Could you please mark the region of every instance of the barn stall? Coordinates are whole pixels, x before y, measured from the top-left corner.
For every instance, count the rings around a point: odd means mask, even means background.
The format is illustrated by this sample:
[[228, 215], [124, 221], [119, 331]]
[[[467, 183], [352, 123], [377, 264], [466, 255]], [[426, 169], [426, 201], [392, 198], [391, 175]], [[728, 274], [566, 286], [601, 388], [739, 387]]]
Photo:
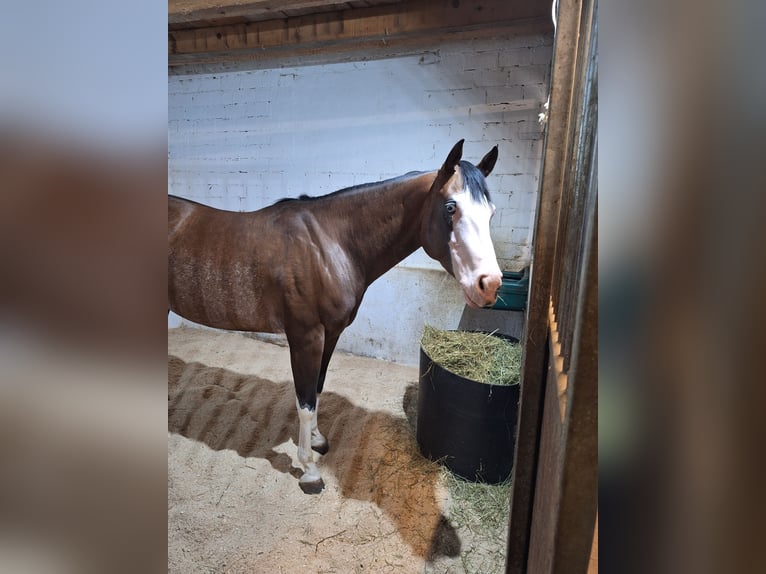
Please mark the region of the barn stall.
[[[169, 3], [169, 193], [225, 209], [248, 212], [303, 193], [314, 196], [412, 171], [437, 169], [456, 140], [465, 139], [465, 157], [475, 163], [494, 145], [500, 146], [497, 166], [488, 180], [497, 211], [492, 223], [493, 242], [502, 270], [519, 271], [530, 264], [545, 128], [537, 121], [549, 91], [553, 36], [549, 2], [251, 2], [214, 5], [208, 2]], [[179, 317], [169, 316], [169, 570], [174, 571], [292, 571], [307, 565], [313, 571], [495, 571], [504, 564], [505, 527], [488, 532], [475, 523], [456, 524], [452, 497], [441, 470], [424, 462], [414, 442], [419, 338], [425, 323], [443, 328], [499, 329], [512, 336], [523, 336], [523, 312], [467, 309], [455, 280], [420, 250], [371, 285], [354, 323], [343, 333], [329, 371], [318, 422], [333, 446], [319, 461], [327, 487], [319, 497], [305, 496], [297, 487], [300, 466], [295, 458], [297, 419], [287, 350], [279, 336], [261, 340], [239, 334], [204, 330]]]
[[[379, 6], [241, 24], [220, 25], [212, 28], [176, 28], [207, 23], [193, 20], [195, 12], [174, 14], [171, 2], [169, 102], [169, 192], [228, 210], [254, 210], [286, 197], [322, 195], [349, 186], [391, 178], [415, 170], [437, 170], [455, 142], [465, 138], [464, 157], [476, 162], [497, 144], [500, 156], [488, 183], [497, 211], [492, 223], [493, 240], [502, 270], [518, 271], [528, 265], [544, 130], [537, 120], [548, 91], [552, 40], [550, 6], [545, 1], [529, 3], [472, 3], [427, 2], [385, 3]], [[373, 284], [356, 319], [339, 341], [338, 349], [406, 364], [416, 364], [419, 335], [425, 322], [441, 328], [456, 328], [465, 309], [458, 285], [421, 249]], [[273, 16], [273, 5], [249, 16], [230, 16], [235, 20]], [[266, 45], [249, 46], [253, 35]], [[184, 324], [173, 317], [170, 326]]]

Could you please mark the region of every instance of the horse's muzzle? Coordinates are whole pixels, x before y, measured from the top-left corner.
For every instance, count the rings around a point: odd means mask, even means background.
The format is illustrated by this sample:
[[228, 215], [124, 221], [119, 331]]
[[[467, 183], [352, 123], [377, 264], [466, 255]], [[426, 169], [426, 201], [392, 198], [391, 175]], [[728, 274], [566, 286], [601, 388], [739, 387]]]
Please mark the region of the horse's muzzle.
[[497, 293], [502, 283], [502, 274], [496, 273], [481, 275], [478, 280], [478, 293], [482, 298], [484, 302], [483, 307], [486, 308], [493, 306], [497, 299]]

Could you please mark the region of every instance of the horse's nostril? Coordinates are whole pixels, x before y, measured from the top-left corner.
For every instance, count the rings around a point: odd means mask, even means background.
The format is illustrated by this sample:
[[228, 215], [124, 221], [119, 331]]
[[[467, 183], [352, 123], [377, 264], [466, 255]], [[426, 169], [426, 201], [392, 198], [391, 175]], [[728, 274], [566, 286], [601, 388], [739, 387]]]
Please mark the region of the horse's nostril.
[[500, 281], [496, 279], [491, 275], [485, 274], [486, 275], [481, 275], [478, 281], [478, 287], [479, 291], [483, 294], [491, 295], [495, 295], [497, 290], [499, 287]]

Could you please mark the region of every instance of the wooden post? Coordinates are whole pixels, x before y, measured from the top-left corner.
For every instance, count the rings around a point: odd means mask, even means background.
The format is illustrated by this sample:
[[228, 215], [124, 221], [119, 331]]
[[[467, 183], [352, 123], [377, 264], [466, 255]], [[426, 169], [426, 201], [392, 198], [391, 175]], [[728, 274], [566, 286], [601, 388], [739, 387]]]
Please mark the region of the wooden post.
[[535, 233], [519, 417], [513, 476], [506, 572], [544, 574], [586, 572], [593, 537], [597, 503], [597, 257], [595, 152], [596, 100], [594, 0], [561, 0], [554, 54], [550, 108]]

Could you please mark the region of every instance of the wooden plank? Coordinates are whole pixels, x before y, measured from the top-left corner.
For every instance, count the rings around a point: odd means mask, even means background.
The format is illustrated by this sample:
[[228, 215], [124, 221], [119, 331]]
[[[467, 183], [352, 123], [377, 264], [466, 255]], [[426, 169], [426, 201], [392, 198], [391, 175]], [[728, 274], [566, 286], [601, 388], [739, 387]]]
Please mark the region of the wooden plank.
[[418, 0], [413, 2], [390, 4], [282, 19], [194, 29], [170, 30], [169, 35], [169, 66], [184, 65], [248, 58], [273, 57], [275, 53], [290, 53], [338, 49], [342, 47], [346, 50], [375, 45], [386, 46], [399, 41], [426, 38], [449, 33], [462, 34], [490, 29], [511, 28], [525, 22], [537, 28], [547, 16], [547, 3], [536, 0], [488, 0], [482, 3], [445, 0]]
[[227, 26], [269, 20], [276, 20], [313, 14], [336, 12], [353, 8], [367, 7], [389, 3], [397, 3], [404, 0], [373, 0], [362, 2], [346, 2], [319, 0], [281, 2], [273, 0], [257, 2], [248, 1], [238, 2], [231, 0], [218, 5], [207, 2], [191, 2], [191, 8], [182, 6], [170, 7], [168, 18], [168, 31]]
[[561, 416], [562, 403], [559, 388], [560, 379], [567, 376], [556, 369], [554, 340], [558, 335], [553, 331], [550, 341], [550, 351], [551, 359], [545, 383], [543, 416], [540, 441], [540, 451], [538, 463], [538, 471], [535, 478], [535, 496], [533, 502], [533, 511], [531, 527], [535, 535], [530, 541], [528, 563], [524, 571], [537, 574], [547, 574], [553, 571], [554, 557], [551, 551], [554, 547], [556, 529], [561, 492], [558, 486], [561, 474], [561, 445], [565, 430], [564, 422], [566, 417]]
[[574, 331], [571, 341], [571, 362], [569, 366], [570, 387], [567, 391], [568, 414], [561, 483], [561, 499], [553, 553], [555, 558], [553, 573], [583, 572], [588, 568], [597, 516], [598, 460], [598, 260], [597, 131], [597, 8], [592, 1], [587, 1], [582, 20], [581, 35], [585, 40], [580, 51], [583, 89], [581, 104], [585, 110], [582, 115], [583, 137], [577, 150], [579, 173], [573, 184], [583, 197], [582, 240], [584, 246], [578, 274], [579, 280]]
[[208, 0], [169, 0], [168, 5], [168, 29], [175, 30], [186, 28], [200, 28], [208, 26], [220, 26], [229, 24], [270, 20], [323, 12], [335, 12], [351, 8], [367, 8], [384, 4], [397, 4], [405, 0], [352, 0], [345, 2], [338, 0], [226, 0], [222, 1]]
[[[588, 179], [596, 153], [591, 153], [596, 132], [597, 98], [596, 81], [597, 67], [591, 59], [595, 58], [596, 24], [592, 18], [593, 2], [585, 2], [585, 14], [581, 19], [577, 61], [577, 76], [574, 80], [568, 148], [572, 155], [562, 186], [565, 191], [561, 211], [567, 215], [561, 218], [567, 224], [560, 227], [559, 238], [556, 256], [563, 264], [559, 266], [561, 277], [555, 301], [564, 358], [564, 369], [568, 371], [577, 306], [575, 300], [582, 270], [583, 251], [585, 244], [582, 225], [586, 203], [591, 196], [587, 193]], [[591, 47], [591, 37], [594, 43]]]
[[415, 2], [355, 9], [322, 14], [316, 14], [283, 20], [274, 20], [237, 25], [173, 31], [170, 35], [169, 50], [170, 55], [229, 51], [235, 49], [261, 50], [288, 45], [319, 44], [377, 38], [383, 39], [437, 30], [470, 28], [474, 26], [501, 25], [505, 22], [542, 16], [539, 3], [531, 0], [489, 0], [489, 4], [455, 3], [443, 0], [422, 0]]
[[[168, 24], [173, 25], [186, 24], [195, 27], [194, 22], [213, 20], [219, 18], [241, 18], [248, 21], [254, 21], [277, 18], [287, 12], [299, 12], [308, 13], [314, 11], [318, 12], [332, 10], [338, 10], [347, 6], [347, 2], [340, 0], [168, 0]], [[373, 3], [382, 3], [381, 0], [368, 0]], [[384, 0], [389, 2], [402, 0]]]
[[560, 493], [553, 551], [548, 553], [554, 557], [553, 574], [565, 574], [587, 571], [597, 511], [598, 461], [598, 412], [597, 337], [598, 327], [597, 264], [597, 219], [595, 201], [591, 206], [593, 210], [587, 217], [588, 248], [584, 258], [584, 270], [579, 291], [577, 319], [572, 351], [572, 357], [567, 394], [567, 411], [561, 468]]
[[[581, 12], [568, 119], [570, 126], [564, 164], [578, 164], [577, 173], [563, 179], [567, 194], [578, 197], [561, 216], [569, 218], [568, 228], [559, 227], [558, 248], [564, 240], [568, 249], [557, 249], [553, 265], [564, 272], [562, 284], [576, 278], [572, 286], [552, 293], [548, 320], [551, 345], [530, 531], [529, 552], [526, 571], [543, 574], [586, 573], [592, 546], [597, 504], [597, 220], [596, 146], [597, 32], [594, 20], [594, 2], [583, 0]], [[571, 134], [583, 135], [574, 139]]]
[[577, 49], [580, 8], [580, 0], [560, 0], [557, 33], [554, 46], [550, 107], [542, 170], [541, 187], [538, 195], [537, 216], [533, 241], [533, 255], [521, 384], [521, 392], [513, 472], [506, 568], [506, 572], [515, 574], [526, 573], [537, 471], [542, 470], [538, 464], [541, 435], [541, 424], [548, 366], [548, 318], [559, 212], [569, 129], [571, 95]]
[[[583, 261], [583, 271], [578, 289], [576, 328], [573, 341], [571, 370], [568, 374], [562, 371], [563, 364], [552, 303], [550, 309], [550, 358], [546, 386], [539, 459], [536, 480], [527, 571], [543, 574], [559, 574], [584, 573], [588, 570], [593, 550], [597, 509], [598, 466], [597, 461], [598, 434], [597, 331], [597, 201], [589, 201], [584, 223], [585, 251]], [[593, 169], [588, 196], [595, 196], [595, 169]]]
[[596, 524], [594, 530], [589, 563], [588, 567], [587, 574], [598, 574], [598, 515], [596, 518]]
[[515, 37], [546, 33], [551, 29], [550, 21], [543, 19], [519, 21], [508, 27], [441, 33], [427, 34], [385, 41], [375, 40], [325, 46], [292, 47], [251, 52], [236, 52], [177, 56], [172, 62], [169, 68], [169, 75], [183, 74], [210, 73], [225, 71], [249, 70], [358, 61], [396, 57], [422, 53], [451, 42], [457, 42], [481, 39], [509, 40]]

